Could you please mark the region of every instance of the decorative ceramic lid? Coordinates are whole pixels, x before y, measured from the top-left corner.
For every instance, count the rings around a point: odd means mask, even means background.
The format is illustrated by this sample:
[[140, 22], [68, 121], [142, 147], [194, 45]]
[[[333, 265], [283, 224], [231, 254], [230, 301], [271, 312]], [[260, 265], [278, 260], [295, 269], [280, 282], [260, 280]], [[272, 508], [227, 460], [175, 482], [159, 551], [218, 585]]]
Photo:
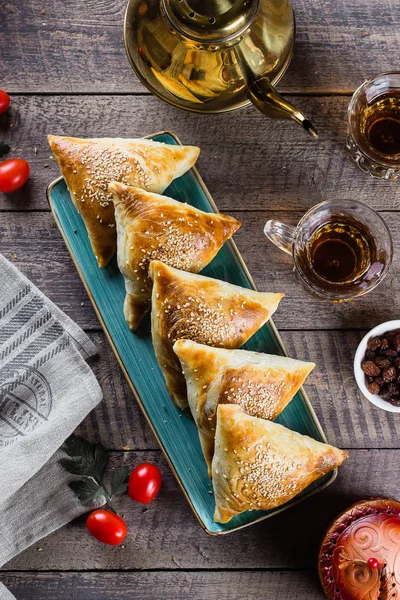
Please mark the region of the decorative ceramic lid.
[[358, 502], [341, 514], [330, 527], [322, 543], [319, 556], [319, 574], [324, 591], [330, 600], [400, 600], [400, 502], [390, 499], [378, 498]]

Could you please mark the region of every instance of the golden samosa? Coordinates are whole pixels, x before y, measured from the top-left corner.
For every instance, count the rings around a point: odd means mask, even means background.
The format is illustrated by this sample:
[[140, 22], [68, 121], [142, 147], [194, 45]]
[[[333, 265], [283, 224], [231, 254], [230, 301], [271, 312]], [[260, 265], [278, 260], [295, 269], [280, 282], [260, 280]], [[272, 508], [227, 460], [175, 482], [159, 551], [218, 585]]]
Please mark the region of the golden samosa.
[[108, 184], [113, 180], [158, 193], [162, 193], [174, 179], [182, 175], [194, 165], [199, 153], [199, 148], [192, 146], [169, 145], [145, 139], [100, 138], [86, 139], [49, 135], [48, 141], [58, 163], [74, 204], [84, 221], [95, 256], [100, 267], [105, 267], [117, 250], [117, 239], [113, 206], [111, 193], [108, 189]]
[[249, 416], [238, 406], [233, 404], [219, 404], [217, 412], [217, 424], [215, 440], [215, 449], [212, 465], [212, 476], [216, 506], [214, 520], [221, 523], [226, 523], [235, 515], [248, 510], [268, 510], [282, 505], [291, 500], [313, 482], [339, 466], [348, 456], [347, 452], [292, 431], [271, 421]]
[[124, 306], [125, 319], [132, 330], [136, 329], [145, 313], [150, 309], [152, 283], [148, 270], [150, 261], [157, 259], [173, 267], [196, 273], [204, 268], [215, 256], [223, 244], [241, 225], [239, 221], [227, 215], [203, 212], [187, 204], [161, 195], [125, 185], [117, 182], [112, 182], [109, 186], [114, 203], [117, 228], [117, 250], [118, 264], [125, 280], [126, 294]]
[[168, 390], [174, 402], [181, 408], [185, 408], [187, 404], [186, 385], [179, 360], [173, 349], [173, 344], [179, 339], [187, 339], [216, 347], [237, 348], [244, 344], [273, 314], [284, 294], [260, 292], [236, 286], [226, 282], [203, 276], [185, 272], [168, 266], [159, 261], [151, 261], [149, 271], [153, 282], [151, 323], [153, 343], [156, 356], [165, 378]]
[[248, 415], [271, 420], [275, 419], [284, 409], [299, 389], [316, 364], [301, 361], [283, 356], [278, 356], [237, 349], [214, 348], [188, 340], [181, 339], [174, 343], [173, 349], [179, 358], [186, 379], [188, 402], [194, 419], [198, 427], [201, 443], [210, 474], [216, 423], [216, 412], [219, 404], [238, 404]]

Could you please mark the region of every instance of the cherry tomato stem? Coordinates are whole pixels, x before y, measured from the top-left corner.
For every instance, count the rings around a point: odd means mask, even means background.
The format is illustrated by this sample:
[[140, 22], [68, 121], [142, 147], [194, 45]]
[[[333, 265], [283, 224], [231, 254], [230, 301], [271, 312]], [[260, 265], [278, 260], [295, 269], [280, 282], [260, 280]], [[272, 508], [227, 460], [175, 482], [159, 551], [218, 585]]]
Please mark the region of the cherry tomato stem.
[[156, 466], [149, 463], [144, 463], [137, 466], [132, 472], [129, 479], [128, 490], [129, 495], [132, 499], [145, 504], [150, 503], [158, 494], [161, 487], [162, 479], [160, 471]]
[[122, 543], [126, 536], [128, 531], [126, 524], [123, 519], [113, 512], [105, 509], [97, 509], [90, 514], [86, 522], [87, 528], [91, 535], [99, 541], [105, 544], [116, 546]]

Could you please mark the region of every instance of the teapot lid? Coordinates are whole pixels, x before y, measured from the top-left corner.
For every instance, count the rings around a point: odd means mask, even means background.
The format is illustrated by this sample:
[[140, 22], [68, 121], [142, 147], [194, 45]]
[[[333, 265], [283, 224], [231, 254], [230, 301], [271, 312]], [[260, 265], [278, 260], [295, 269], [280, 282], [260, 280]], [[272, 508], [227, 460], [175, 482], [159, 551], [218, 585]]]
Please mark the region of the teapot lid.
[[247, 29], [253, 20], [258, 8], [259, 0], [161, 0], [166, 15], [174, 27], [184, 36], [199, 42], [222, 42], [239, 35]]

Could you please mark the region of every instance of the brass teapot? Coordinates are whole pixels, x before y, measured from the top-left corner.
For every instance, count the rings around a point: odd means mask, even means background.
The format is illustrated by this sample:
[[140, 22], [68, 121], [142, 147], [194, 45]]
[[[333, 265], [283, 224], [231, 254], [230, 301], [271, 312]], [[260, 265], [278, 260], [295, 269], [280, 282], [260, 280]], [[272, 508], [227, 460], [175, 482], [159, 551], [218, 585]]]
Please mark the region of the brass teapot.
[[302, 126], [313, 138], [318, 136], [314, 127], [302, 112], [280, 96], [273, 86], [280, 80], [288, 67], [293, 54], [295, 31], [294, 15], [290, 0], [130, 0], [125, 17], [124, 36], [127, 55], [138, 77], [150, 91], [165, 101], [179, 108], [201, 113], [216, 113], [237, 109], [252, 103], [262, 112], [271, 117], [281, 119], [292, 119]]

